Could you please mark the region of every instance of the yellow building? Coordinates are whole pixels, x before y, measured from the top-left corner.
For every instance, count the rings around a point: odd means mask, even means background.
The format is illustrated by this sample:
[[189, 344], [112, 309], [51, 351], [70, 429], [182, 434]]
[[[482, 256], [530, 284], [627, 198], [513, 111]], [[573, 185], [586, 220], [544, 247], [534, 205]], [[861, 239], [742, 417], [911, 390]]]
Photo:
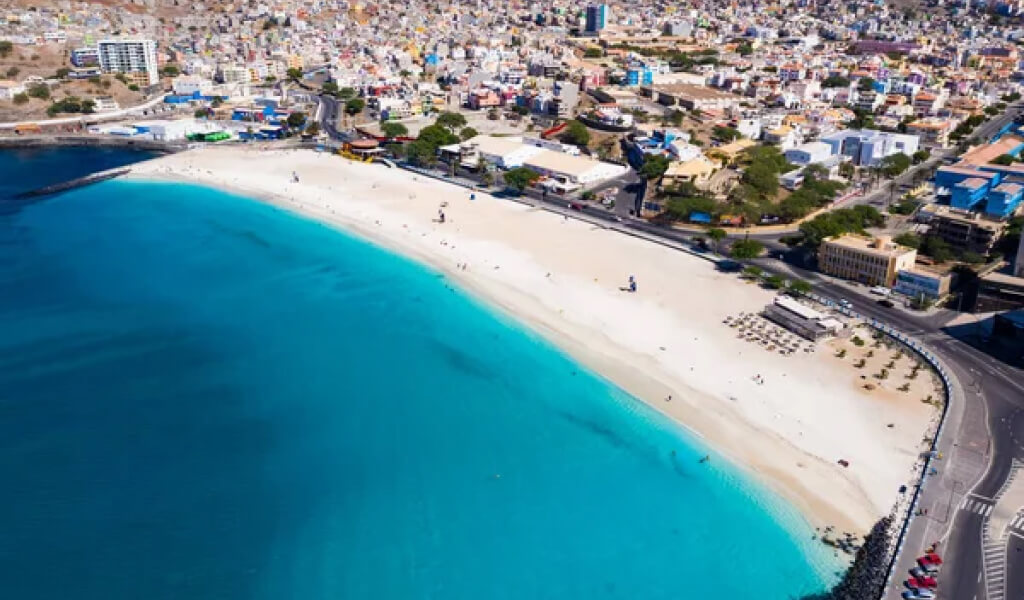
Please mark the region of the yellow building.
[[891, 287], [895, 284], [898, 272], [911, 268], [915, 265], [917, 250], [893, 243], [889, 237], [872, 238], [852, 235], [844, 235], [839, 237], [826, 240], [820, 246], [818, 260], [820, 270], [827, 274], [860, 282], [869, 285], [879, 285]]

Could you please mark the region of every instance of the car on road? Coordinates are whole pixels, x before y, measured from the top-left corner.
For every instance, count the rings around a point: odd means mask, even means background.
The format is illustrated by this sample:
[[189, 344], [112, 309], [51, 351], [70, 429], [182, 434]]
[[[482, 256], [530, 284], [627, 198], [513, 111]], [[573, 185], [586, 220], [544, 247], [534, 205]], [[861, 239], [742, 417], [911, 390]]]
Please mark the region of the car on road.
[[905, 581], [908, 588], [916, 589], [925, 588], [931, 589], [937, 587], [937, 582], [935, 578], [930, 576], [925, 575], [920, 577], [912, 577]]
[[902, 593], [902, 597], [906, 600], [931, 600], [935, 598], [935, 593], [929, 590], [922, 588], [914, 588], [916, 589], [906, 590]]
[[844, 308], [851, 308], [852, 304], [846, 299], [840, 299], [838, 302], [839, 305]]
[[876, 302], [881, 306], [887, 308], [892, 308], [896, 305], [890, 300], [886, 299], [881, 299]]

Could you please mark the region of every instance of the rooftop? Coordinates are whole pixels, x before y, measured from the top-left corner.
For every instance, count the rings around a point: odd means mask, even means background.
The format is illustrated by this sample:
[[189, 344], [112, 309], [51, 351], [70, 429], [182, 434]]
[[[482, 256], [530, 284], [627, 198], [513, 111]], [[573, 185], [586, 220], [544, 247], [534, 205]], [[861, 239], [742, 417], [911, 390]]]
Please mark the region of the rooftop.
[[873, 255], [889, 257], [901, 256], [909, 252], [916, 252], [913, 248], [902, 246], [893, 242], [887, 238], [874, 238], [855, 235], [848, 234], [835, 238], [825, 240], [824, 244], [829, 246], [846, 248]]

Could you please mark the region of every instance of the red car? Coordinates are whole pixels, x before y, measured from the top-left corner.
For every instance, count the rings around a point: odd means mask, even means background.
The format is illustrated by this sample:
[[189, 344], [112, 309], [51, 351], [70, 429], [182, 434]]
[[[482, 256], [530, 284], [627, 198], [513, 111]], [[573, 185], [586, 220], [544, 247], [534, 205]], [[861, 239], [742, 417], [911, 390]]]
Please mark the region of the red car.
[[906, 583], [908, 587], [916, 589], [921, 588], [926, 588], [933, 589], [937, 587], [937, 582], [934, 577], [928, 576], [922, 577], [912, 577], [907, 580]]

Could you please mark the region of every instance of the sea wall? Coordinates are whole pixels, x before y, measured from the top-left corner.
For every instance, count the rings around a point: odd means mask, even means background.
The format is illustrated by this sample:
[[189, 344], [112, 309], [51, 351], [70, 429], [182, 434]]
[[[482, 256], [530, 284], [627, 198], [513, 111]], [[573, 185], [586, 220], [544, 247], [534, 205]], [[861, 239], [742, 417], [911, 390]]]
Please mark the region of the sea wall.
[[0, 136], [0, 149], [11, 148], [35, 148], [61, 146], [107, 147], [129, 148], [157, 152], [172, 153], [188, 149], [188, 142], [164, 141], [113, 136], [85, 135], [42, 135]]

